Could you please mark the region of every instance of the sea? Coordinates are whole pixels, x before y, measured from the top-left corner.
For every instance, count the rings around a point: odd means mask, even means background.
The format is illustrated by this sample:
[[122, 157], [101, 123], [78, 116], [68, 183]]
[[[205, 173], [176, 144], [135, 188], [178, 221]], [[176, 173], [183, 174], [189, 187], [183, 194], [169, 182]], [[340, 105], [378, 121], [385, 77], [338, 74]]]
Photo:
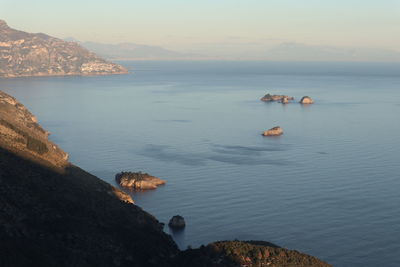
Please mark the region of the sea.
[[[165, 231], [173, 236], [180, 248], [195, 247], [218, 240], [265, 240], [287, 248], [313, 255], [336, 266], [391, 267], [400, 266], [400, 63], [220, 61], [127, 61], [119, 62], [129, 68], [130, 74], [124, 75], [81, 77], [44, 77], [5, 79], [0, 80], [0, 89], [14, 96], [29, 108], [38, 118], [42, 126], [51, 132], [50, 138], [70, 154], [70, 161], [115, 186], [115, 173], [122, 171], [142, 171], [166, 180], [166, 185], [151, 191], [130, 192], [137, 204], [166, 224], [173, 215], [183, 215], [187, 225], [183, 231], [172, 231], [165, 225]], [[288, 104], [261, 102], [260, 98], [268, 93], [293, 96], [296, 100]], [[283, 127], [284, 135], [277, 137], [263, 137], [261, 132], [275, 126]], [[316, 103], [303, 106], [297, 102], [304, 96], [311, 96]]]

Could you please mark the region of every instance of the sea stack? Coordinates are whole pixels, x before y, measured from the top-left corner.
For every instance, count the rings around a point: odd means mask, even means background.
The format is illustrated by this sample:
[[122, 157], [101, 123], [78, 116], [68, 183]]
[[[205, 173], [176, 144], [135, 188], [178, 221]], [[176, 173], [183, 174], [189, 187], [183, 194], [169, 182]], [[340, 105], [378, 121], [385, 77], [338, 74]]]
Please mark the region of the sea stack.
[[183, 217], [179, 215], [174, 215], [170, 220], [168, 226], [174, 229], [181, 229], [185, 228], [186, 224], [184, 219]]
[[274, 127], [266, 131], [264, 131], [262, 135], [265, 136], [279, 136], [283, 134], [283, 129], [281, 127], [277, 126], [275, 127]]
[[300, 101], [301, 104], [313, 104], [314, 102], [312, 98], [308, 96], [304, 96]]

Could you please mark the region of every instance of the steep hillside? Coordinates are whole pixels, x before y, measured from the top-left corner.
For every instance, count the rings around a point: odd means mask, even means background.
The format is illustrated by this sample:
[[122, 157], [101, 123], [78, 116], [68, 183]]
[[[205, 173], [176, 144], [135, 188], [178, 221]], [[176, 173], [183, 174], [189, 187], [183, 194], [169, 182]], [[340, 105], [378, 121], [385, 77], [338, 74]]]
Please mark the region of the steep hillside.
[[127, 73], [126, 69], [120, 65], [108, 62], [74, 42], [67, 42], [57, 38], [52, 37], [42, 33], [28, 33], [10, 28], [5, 21], [0, 20], [0, 77], [42, 76], [73, 75], [95, 75], [118, 74]]

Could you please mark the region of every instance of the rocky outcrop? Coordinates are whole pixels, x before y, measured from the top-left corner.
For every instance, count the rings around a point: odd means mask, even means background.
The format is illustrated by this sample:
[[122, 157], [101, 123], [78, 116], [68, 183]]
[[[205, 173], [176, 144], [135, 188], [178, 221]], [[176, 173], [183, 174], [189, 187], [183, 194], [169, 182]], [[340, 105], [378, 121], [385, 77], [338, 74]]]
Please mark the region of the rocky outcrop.
[[146, 173], [136, 172], [121, 172], [117, 174], [116, 174], [115, 178], [118, 184], [122, 187], [127, 187], [129, 188], [143, 190], [156, 189], [157, 187], [166, 183], [166, 181], [156, 177], [150, 175]]
[[199, 249], [189, 249], [181, 253], [177, 261], [177, 266], [183, 266], [200, 267], [204, 266], [227, 267], [240, 267], [238, 266], [255, 267], [267, 266], [276, 267], [332, 267], [332, 266], [314, 257], [298, 252], [298, 251], [281, 248], [271, 243], [259, 241], [249, 241], [245, 242], [237, 241], [223, 241], [209, 244], [209, 245], [200, 247]]
[[299, 103], [304, 104], [313, 104], [314, 102], [312, 98], [308, 96], [304, 96], [304, 98], [303, 96]]
[[261, 101], [268, 102], [278, 101], [282, 102], [283, 99], [286, 99], [287, 101], [292, 100], [294, 100], [294, 97], [290, 97], [285, 95], [272, 95], [268, 93], [269, 94], [266, 94], [263, 98], [262, 96]]
[[277, 126], [275, 127], [274, 127], [266, 131], [264, 131], [262, 135], [265, 136], [279, 136], [283, 134], [283, 129], [281, 127]]
[[97, 75], [118, 74], [127, 73], [127, 69], [119, 65], [107, 61], [103, 59], [74, 42], [67, 42], [57, 38], [52, 37], [42, 33], [28, 33], [10, 28], [5, 21], [0, 20], [0, 77], [42, 76], [79, 75]]
[[169, 227], [176, 229], [181, 229], [185, 228], [186, 224], [184, 219], [183, 217], [179, 215], [175, 215], [170, 219], [169, 224], [168, 222]]

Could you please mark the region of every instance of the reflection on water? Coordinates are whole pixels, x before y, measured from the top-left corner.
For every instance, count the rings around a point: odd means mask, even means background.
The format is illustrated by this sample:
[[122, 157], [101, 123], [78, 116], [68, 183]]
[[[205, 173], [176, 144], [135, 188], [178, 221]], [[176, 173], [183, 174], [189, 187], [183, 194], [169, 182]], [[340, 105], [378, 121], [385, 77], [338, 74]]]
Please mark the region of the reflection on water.
[[166, 226], [164, 227], [169, 229], [164, 229], [166, 232], [172, 235], [174, 240], [180, 248], [186, 248], [185, 245], [187, 243], [185, 239], [185, 232], [186, 228], [182, 229], [176, 229]]
[[238, 165], [287, 165], [291, 163], [283, 159], [274, 159], [276, 155], [264, 152], [268, 152], [284, 151], [286, 147], [280, 146], [282, 147], [273, 146], [264, 148], [260, 147], [251, 147], [228, 145], [213, 145], [209, 152], [197, 153], [180, 151], [173, 147], [164, 145], [158, 145], [150, 144], [152, 145], [147, 145], [140, 151], [135, 153], [162, 161], [169, 162], [177, 162], [184, 165], [198, 166], [202, 166], [206, 165], [208, 161], [214, 161]]

